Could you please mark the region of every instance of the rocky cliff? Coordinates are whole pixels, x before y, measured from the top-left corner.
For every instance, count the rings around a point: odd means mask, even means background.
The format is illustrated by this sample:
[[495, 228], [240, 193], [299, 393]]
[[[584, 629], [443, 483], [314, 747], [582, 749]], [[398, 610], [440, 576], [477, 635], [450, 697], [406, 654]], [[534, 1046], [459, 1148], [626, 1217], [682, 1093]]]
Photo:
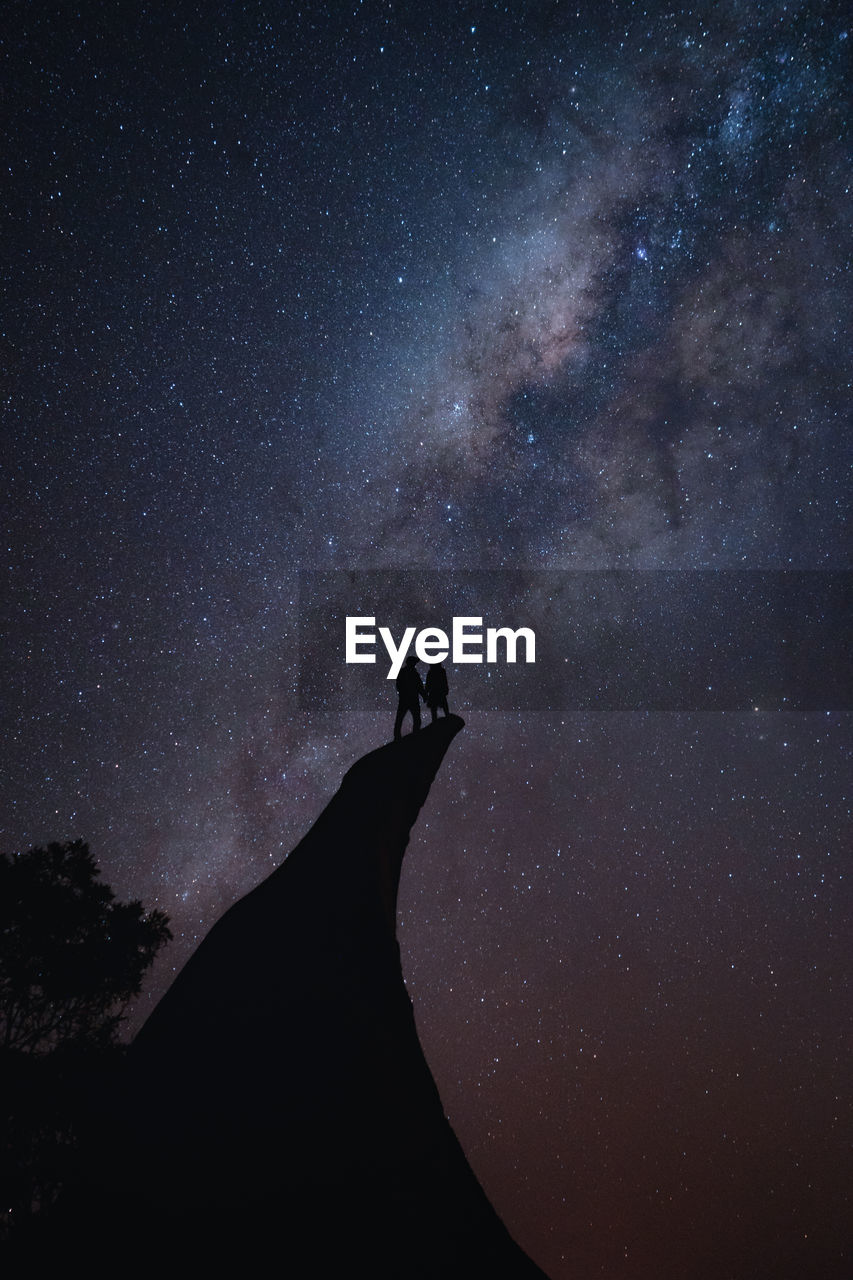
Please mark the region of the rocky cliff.
[[232, 1262], [266, 1271], [271, 1251], [281, 1276], [343, 1276], [357, 1268], [382, 1277], [542, 1276], [507, 1233], [478, 1184], [450, 1127], [418, 1040], [395, 934], [396, 897], [409, 834], [461, 719], [452, 716], [363, 757], [345, 775], [341, 787], [300, 844], [270, 877], [230, 909], [209, 933], [137, 1036], [101, 1148], [97, 1170], [74, 1214], [79, 1224], [96, 1206], [116, 1241], [164, 1263]]

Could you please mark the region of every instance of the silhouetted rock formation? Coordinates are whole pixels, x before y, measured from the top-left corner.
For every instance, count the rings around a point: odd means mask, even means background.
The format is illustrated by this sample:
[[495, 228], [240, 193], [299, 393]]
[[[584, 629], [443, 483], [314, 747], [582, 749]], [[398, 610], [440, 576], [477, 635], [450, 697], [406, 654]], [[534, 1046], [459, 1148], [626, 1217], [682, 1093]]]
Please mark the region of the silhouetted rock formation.
[[72, 1216], [89, 1218], [95, 1199], [114, 1239], [168, 1262], [239, 1260], [242, 1269], [274, 1256], [276, 1273], [285, 1277], [344, 1276], [363, 1270], [373, 1278], [543, 1276], [508, 1235], [477, 1182], [446, 1118], [418, 1040], [395, 935], [396, 894], [408, 836], [447, 748], [464, 721], [452, 716], [365, 756], [349, 770], [332, 801], [283, 865], [226, 913], [206, 937], [140, 1032], [129, 1053], [128, 1068], [97, 1169]]

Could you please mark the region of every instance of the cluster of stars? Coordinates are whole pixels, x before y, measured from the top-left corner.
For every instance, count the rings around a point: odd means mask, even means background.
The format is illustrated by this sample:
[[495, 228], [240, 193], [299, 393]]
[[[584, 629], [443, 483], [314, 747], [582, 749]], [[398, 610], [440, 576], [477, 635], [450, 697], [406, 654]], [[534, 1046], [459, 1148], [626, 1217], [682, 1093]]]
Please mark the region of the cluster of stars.
[[[817, 0], [660, 6], [323, 4], [204, 9], [181, 1], [172, 8], [19, 6], [1, 51], [8, 90], [2, 408], [9, 441], [5, 472], [3, 847], [86, 838], [116, 891], [169, 911], [175, 936], [134, 1016], [138, 1023], [220, 913], [287, 856], [356, 758], [390, 736], [394, 700], [382, 683], [299, 698], [306, 671], [328, 668], [344, 629], [308, 633], [310, 570], [404, 569], [415, 586], [426, 571], [489, 570], [509, 607], [546, 571], [660, 570], [648, 606], [702, 614], [708, 596], [672, 587], [682, 570], [847, 570], [849, 149], [844, 101], [848, 31], [837, 6]], [[554, 1280], [577, 1274], [680, 1276], [845, 1274], [847, 1208], [837, 1186], [845, 1126], [842, 993], [850, 899], [843, 869], [850, 736], [835, 670], [823, 705], [808, 652], [791, 655], [790, 681], [814, 691], [806, 710], [770, 698], [748, 663], [735, 709], [682, 699], [668, 710], [578, 701], [627, 637], [600, 625], [605, 603], [555, 637], [547, 698], [509, 710], [497, 673], [451, 673], [450, 705], [466, 718], [415, 831], [404, 869], [399, 934], [419, 1028], [444, 1104], [484, 1186], [515, 1236]], [[764, 609], [755, 642], [770, 649], [785, 629]], [[845, 619], [835, 604], [818, 622], [838, 636]]]

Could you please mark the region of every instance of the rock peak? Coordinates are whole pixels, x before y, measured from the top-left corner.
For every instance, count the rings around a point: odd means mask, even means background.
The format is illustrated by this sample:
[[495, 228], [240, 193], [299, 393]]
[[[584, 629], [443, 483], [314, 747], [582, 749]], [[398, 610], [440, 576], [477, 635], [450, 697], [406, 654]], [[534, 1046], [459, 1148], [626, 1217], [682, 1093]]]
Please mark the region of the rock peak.
[[451, 1129], [420, 1046], [395, 938], [396, 889], [410, 832], [461, 719], [452, 715], [365, 755], [348, 770], [338, 791], [283, 865], [221, 917], [177, 978], [133, 1043], [107, 1135], [84, 1198], [101, 1202], [116, 1239], [144, 1234], [152, 1259], [165, 1251], [188, 1260], [265, 1265], [271, 1250], [287, 1275], [336, 1278], [360, 1268], [375, 1277], [542, 1276], [509, 1236], [480, 1187]]

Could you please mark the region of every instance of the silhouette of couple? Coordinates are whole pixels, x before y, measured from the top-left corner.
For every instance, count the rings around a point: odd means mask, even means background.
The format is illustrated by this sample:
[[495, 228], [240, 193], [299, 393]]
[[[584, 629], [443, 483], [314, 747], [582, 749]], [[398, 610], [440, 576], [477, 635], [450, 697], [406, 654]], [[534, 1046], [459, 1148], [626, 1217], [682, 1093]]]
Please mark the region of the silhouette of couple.
[[425, 684], [417, 669], [417, 657], [410, 654], [396, 679], [396, 687], [398, 694], [398, 706], [394, 729], [394, 740], [402, 737], [402, 723], [406, 713], [411, 713], [414, 733], [421, 728], [420, 698], [424, 700], [430, 708], [433, 723], [437, 720], [438, 709], [442, 707], [445, 718], [449, 714], [447, 702], [448, 684], [446, 672], [442, 664], [430, 664]]

